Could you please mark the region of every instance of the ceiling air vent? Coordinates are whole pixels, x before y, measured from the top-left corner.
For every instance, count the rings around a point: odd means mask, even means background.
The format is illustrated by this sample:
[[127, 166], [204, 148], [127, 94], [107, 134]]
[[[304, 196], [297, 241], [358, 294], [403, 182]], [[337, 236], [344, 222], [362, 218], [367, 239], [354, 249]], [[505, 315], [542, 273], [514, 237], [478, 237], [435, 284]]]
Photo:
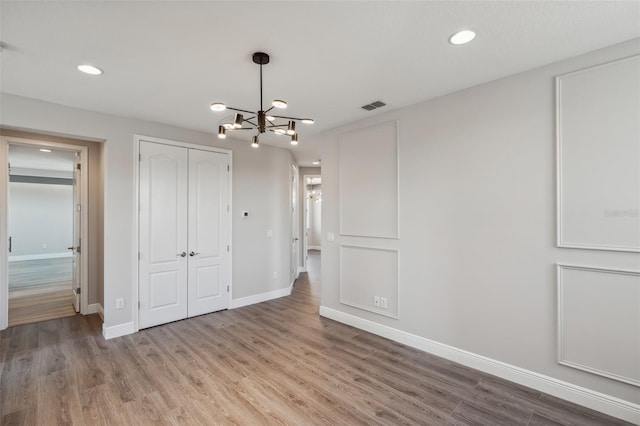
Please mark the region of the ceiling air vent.
[[385, 106], [386, 104], [380, 101], [376, 101], [369, 104], [362, 106], [361, 108], [366, 110], [369, 111]]

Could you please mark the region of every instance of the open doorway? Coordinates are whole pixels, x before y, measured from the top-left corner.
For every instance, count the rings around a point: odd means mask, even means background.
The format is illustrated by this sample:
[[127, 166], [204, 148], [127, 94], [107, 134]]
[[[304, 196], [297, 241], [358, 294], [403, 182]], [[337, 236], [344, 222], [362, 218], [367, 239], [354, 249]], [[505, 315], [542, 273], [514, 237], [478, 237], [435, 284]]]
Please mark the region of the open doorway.
[[74, 315], [82, 310], [82, 290], [86, 268], [82, 253], [82, 240], [86, 219], [82, 206], [82, 199], [86, 197], [86, 179], [83, 175], [82, 164], [86, 164], [87, 151], [85, 147], [45, 142], [12, 139], [6, 141], [8, 146], [7, 213], [7, 233], [8, 239], [7, 278], [8, 325], [13, 326]]
[[305, 271], [308, 267], [309, 259], [309, 254], [315, 254], [319, 258], [321, 247], [321, 238], [322, 234], [321, 227], [322, 194], [321, 179], [320, 175], [304, 175], [304, 213], [303, 220], [304, 242], [303, 246], [304, 260], [304, 265]]

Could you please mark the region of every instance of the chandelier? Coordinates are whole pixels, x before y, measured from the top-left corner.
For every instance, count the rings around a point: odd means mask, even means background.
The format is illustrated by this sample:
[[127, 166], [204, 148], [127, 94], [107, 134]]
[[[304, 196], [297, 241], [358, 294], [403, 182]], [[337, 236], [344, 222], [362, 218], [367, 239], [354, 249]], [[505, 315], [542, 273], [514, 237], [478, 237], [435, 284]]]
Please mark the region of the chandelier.
[[[274, 108], [279, 109], [284, 109], [288, 106], [285, 101], [277, 99], [273, 100], [270, 109], [264, 110], [263, 103], [263, 94], [262, 67], [270, 62], [269, 55], [263, 52], [255, 52], [252, 58], [254, 63], [260, 65], [260, 110], [256, 112], [230, 107], [220, 102], [212, 103], [210, 107], [212, 111], [219, 112], [228, 109], [236, 112], [233, 121], [218, 126], [218, 138], [225, 139], [227, 131], [244, 130], [257, 130], [258, 133], [253, 137], [251, 146], [255, 148], [259, 147], [259, 135], [268, 131], [282, 135], [289, 135], [291, 139], [291, 145], [298, 145], [298, 135], [296, 131], [296, 122], [299, 121], [306, 124], [312, 124], [315, 120], [308, 118], [300, 118], [269, 114]], [[282, 120], [286, 120], [286, 122], [277, 122]]]

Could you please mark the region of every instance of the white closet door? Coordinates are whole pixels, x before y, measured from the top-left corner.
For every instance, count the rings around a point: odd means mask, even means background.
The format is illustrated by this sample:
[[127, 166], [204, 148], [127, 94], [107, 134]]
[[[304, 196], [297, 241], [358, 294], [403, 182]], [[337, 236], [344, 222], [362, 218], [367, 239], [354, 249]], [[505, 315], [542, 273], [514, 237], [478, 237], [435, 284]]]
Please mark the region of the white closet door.
[[229, 173], [228, 168], [229, 162], [227, 154], [189, 149], [189, 223], [188, 227], [189, 239], [188, 307], [188, 316], [195, 316], [228, 308], [228, 292], [230, 260], [228, 251], [229, 237], [228, 233]]
[[188, 312], [187, 289], [186, 285], [188, 260], [187, 249], [187, 215], [188, 151], [183, 148], [144, 142], [140, 142], [140, 188], [139, 239], [140, 243], [139, 280], [139, 329], [186, 318]]

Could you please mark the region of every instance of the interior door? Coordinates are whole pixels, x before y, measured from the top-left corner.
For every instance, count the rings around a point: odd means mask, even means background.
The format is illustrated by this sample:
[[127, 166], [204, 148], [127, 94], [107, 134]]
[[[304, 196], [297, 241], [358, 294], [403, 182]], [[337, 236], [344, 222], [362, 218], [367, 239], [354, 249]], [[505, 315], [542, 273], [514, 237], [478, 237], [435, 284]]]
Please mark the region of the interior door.
[[74, 169], [73, 186], [73, 245], [68, 249], [72, 250], [72, 289], [74, 296], [74, 307], [76, 312], [80, 312], [81, 308], [81, 300], [80, 291], [82, 274], [81, 273], [81, 258], [82, 254], [81, 239], [81, 222], [82, 218], [81, 209], [81, 177], [82, 169], [80, 153], [76, 152], [75, 156], [76, 162]]
[[189, 149], [189, 214], [188, 229], [189, 239], [188, 294], [188, 313], [190, 317], [228, 308], [228, 288], [230, 275], [228, 222], [229, 196], [228, 192], [229, 172], [229, 164], [228, 155], [219, 153], [194, 149]]
[[297, 277], [297, 273], [299, 261], [299, 241], [298, 198], [298, 171], [296, 166], [292, 164], [291, 194], [291, 223], [292, 229], [291, 236], [292, 234], [291, 253], [291, 264], [290, 283], [293, 283]]
[[184, 148], [145, 142], [140, 142], [139, 231], [139, 329], [186, 318], [188, 313], [187, 290], [188, 257], [187, 252], [187, 215], [188, 151]]

